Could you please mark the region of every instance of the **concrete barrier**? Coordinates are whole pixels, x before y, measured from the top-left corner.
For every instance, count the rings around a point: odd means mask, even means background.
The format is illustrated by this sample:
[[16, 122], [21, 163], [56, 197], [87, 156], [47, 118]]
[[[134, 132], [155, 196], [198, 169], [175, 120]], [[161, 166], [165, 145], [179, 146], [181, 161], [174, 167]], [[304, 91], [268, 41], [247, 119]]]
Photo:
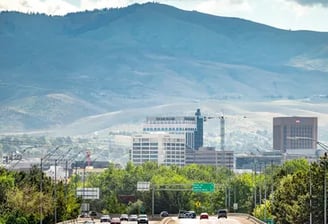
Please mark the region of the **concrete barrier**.
[[176, 220], [175, 220], [171, 217], [166, 217], [160, 221], [160, 224], [176, 224], [177, 223]]

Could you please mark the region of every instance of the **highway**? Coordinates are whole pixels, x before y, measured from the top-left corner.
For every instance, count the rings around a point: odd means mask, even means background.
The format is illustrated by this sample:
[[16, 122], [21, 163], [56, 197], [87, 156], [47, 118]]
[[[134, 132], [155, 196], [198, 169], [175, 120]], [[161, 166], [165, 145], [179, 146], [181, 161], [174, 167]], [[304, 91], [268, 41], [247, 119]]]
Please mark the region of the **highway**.
[[200, 220], [198, 216], [196, 219], [181, 219], [173, 218], [175, 222], [176, 223], [160, 223], [163, 224], [255, 224], [252, 221], [247, 219], [247, 217], [241, 216], [228, 216], [228, 218], [221, 218], [219, 219], [215, 216], [210, 216], [208, 220]]
[[[193, 219], [179, 219], [176, 217], [171, 217], [165, 218], [160, 221], [149, 221], [149, 224], [254, 224], [255, 222], [251, 220], [250, 220], [245, 216], [228, 216], [228, 218], [221, 218], [219, 219], [215, 216], [210, 216], [208, 220], [200, 220], [198, 215], [197, 218]], [[123, 224], [137, 224], [137, 222], [135, 221], [124, 222], [126, 221], [120, 223]], [[101, 222], [99, 220], [94, 221], [98, 224]], [[77, 223], [79, 223], [83, 224], [83, 220], [81, 220]]]

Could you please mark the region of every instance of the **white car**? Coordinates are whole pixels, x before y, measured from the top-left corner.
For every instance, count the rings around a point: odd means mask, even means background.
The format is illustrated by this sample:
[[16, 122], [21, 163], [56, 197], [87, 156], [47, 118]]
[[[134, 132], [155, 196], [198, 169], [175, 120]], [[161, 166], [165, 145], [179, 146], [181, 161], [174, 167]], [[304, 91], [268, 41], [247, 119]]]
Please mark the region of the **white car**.
[[148, 224], [148, 218], [146, 214], [140, 214], [138, 217], [138, 221], [137, 219], [138, 224]]

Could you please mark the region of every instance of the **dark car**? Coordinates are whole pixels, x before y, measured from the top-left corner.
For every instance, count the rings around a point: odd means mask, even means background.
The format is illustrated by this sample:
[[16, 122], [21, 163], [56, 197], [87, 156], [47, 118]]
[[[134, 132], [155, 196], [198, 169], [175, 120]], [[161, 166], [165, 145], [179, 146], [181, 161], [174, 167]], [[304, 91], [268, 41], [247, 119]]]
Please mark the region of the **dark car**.
[[196, 214], [195, 211], [192, 211], [180, 210], [178, 216], [178, 218], [196, 218]]
[[218, 212], [218, 218], [227, 218], [227, 210], [225, 209], [219, 209]]
[[90, 211], [89, 214], [90, 217], [93, 218], [98, 218], [98, 213], [94, 211]]
[[169, 215], [170, 214], [166, 211], [162, 211], [160, 214], [160, 217], [168, 217]]
[[138, 217], [138, 221], [137, 219], [138, 224], [148, 224], [148, 218], [146, 214], [140, 214]]
[[187, 217], [185, 218], [196, 218], [196, 214], [195, 211], [188, 211], [186, 214]]

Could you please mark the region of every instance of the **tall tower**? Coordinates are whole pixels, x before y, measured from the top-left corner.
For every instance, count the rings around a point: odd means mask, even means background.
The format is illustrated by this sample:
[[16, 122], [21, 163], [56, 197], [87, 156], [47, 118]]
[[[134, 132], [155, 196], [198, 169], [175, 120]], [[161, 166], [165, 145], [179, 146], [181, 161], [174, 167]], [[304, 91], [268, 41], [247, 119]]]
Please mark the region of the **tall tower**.
[[200, 109], [197, 109], [196, 114], [195, 112], [196, 122], [196, 129], [194, 133], [194, 149], [197, 150], [201, 147], [203, 146], [203, 127], [204, 119], [201, 115]]

